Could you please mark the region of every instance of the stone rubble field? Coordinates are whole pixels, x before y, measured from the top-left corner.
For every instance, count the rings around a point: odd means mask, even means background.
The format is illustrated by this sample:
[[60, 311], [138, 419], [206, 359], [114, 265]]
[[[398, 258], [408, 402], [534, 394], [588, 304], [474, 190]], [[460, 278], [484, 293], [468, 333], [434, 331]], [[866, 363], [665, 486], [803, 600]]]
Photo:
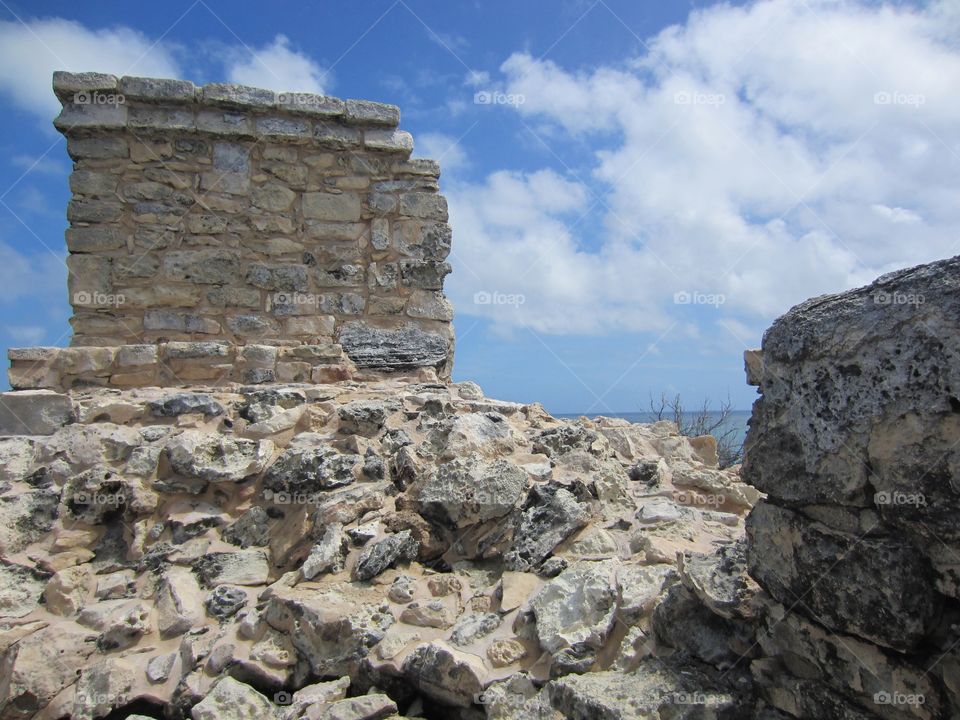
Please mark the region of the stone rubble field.
[[644, 426], [610, 418], [558, 420], [539, 406], [488, 400], [474, 383], [444, 384], [396, 379], [377, 382], [208, 389], [92, 389], [42, 396], [23, 410], [55, 424], [51, 434], [0, 438], [0, 718], [184, 717], [372, 720], [398, 717], [515, 718], [747, 717], [757, 703], [747, 679], [759, 589], [744, 573], [744, 518], [760, 494], [740, 481], [737, 468], [718, 470], [714, 438], [686, 438], [669, 421]]

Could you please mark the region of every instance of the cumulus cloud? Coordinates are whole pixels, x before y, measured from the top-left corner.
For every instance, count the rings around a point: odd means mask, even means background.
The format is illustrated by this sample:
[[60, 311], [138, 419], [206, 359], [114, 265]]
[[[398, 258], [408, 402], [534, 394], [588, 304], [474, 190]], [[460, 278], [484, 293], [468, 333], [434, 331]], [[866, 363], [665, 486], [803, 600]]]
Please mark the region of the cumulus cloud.
[[[957, 14], [948, 3], [934, 3], [925, 9], [828, 1], [765, 0], [744, 6], [715, 5], [647, 40], [648, 52], [613, 65], [579, 70], [517, 52], [500, 67], [505, 90], [526, 98], [515, 110], [532, 130], [550, 129], [541, 139], [560, 157], [571, 140], [592, 148], [590, 164], [571, 179], [548, 173], [496, 173], [480, 184], [449, 187], [459, 266], [451, 281], [459, 296], [459, 312], [490, 316], [501, 325], [535, 324], [542, 331], [555, 333], [684, 327], [695, 321], [703, 332], [729, 334], [718, 322], [740, 329], [759, 327], [803, 298], [862, 284], [890, 270], [960, 252], [957, 162], [960, 158], [960, 97], [951, 80], [960, 76], [960, 53], [944, 28], [957, 25]], [[468, 301], [474, 291], [498, 287], [527, 297], [516, 312]], [[673, 300], [676, 292], [724, 297], [711, 315]], [[592, 205], [601, 217], [596, 224], [582, 218]]]
[[417, 157], [433, 159], [441, 163], [443, 171], [446, 175], [451, 175], [468, 166], [468, 158], [465, 150], [455, 137], [442, 133], [428, 133], [420, 133], [415, 140], [415, 156]]
[[126, 27], [90, 29], [77, 22], [60, 18], [49, 18], [25, 21], [0, 21], [0, 90], [9, 96], [18, 107], [48, 120], [56, 115], [60, 107], [51, 90], [51, 80], [54, 70], [107, 72], [119, 75], [138, 75], [162, 77], [181, 77], [181, 69], [168, 46], [157, 44], [141, 33]]
[[323, 93], [332, 83], [326, 72], [313, 60], [308, 56], [291, 48], [289, 39], [283, 35], [277, 35], [272, 42], [259, 49], [234, 48], [227, 53], [226, 64], [226, 74], [229, 81], [252, 86], [273, 89], [279, 91], [291, 91]]

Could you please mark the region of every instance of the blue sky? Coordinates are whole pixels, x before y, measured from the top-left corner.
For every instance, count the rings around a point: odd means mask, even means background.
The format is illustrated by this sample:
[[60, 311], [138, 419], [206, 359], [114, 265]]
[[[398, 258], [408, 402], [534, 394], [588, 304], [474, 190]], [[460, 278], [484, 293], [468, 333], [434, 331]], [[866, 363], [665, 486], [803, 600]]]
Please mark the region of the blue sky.
[[492, 397], [543, 402], [552, 412], [618, 412], [644, 409], [650, 394], [679, 392], [693, 404], [708, 396], [747, 410], [755, 393], [743, 383], [741, 354], [779, 314], [806, 297], [865, 284], [883, 272], [960, 252], [960, 50], [960, 10], [955, 2], [899, 3], [772, 0], [739, 3], [572, 0], [443, 3], [418, 0], [298, 3], [226, 2], [0, 2], [0, 144], [0, 346], [68, 343], [69, 334], [63, 239], [69, 159], [50, 122], [57, 109], [49, 79], [54, 68], [188, 78], [198, 83], [229, 80], [284, 90], [316, 91], [397, 103], [420, 155], [440, 158], [454, 229], [453, 268], [446, 288], [456, 307], [457, 351], [455, 378], [476, 380]]

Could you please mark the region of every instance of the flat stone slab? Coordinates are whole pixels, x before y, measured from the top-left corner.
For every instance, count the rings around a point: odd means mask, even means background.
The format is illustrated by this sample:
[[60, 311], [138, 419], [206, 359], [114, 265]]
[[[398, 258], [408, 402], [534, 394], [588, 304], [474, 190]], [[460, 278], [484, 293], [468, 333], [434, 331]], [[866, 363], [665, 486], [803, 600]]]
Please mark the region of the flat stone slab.
[[74, 421], [74, 412], [70, 398], [66, 395], [47, 390], [20, 390], [0, 393], [0, 436], [17, 435], [50, 435], [62, 426]]

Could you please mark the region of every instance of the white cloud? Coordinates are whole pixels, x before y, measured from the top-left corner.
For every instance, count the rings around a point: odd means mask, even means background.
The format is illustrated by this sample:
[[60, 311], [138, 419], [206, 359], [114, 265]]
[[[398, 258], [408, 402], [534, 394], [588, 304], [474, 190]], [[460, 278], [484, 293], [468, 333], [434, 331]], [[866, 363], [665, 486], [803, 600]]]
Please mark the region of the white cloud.
[[21, 169], [28, 174], [33, 173], [61, 177], [65, 177], [69, 171], [67, 166], [49, 153], [40, 157], [35, 157], [28, 155], [15, 155], [10, 158], [10, 163]]
[[40, 250], [35, 254], [27, 255], [0, 239], [0, 304], [12, 303], [24, 297], [34, 297], [41, 301], [65, 292], [67, 271], [64, 258], [46, 250]]
[[56, 116], [60, 106], [51, 89], [52, 74], [55, 70], [104, 72], [119, 75], [137, 75], [163, 77], [181, 77], [181, 70], [168, 47], [161, 44], [156, 45], [142, 33], [125, 27], [92, 30], [76, 22], [60, 18], [28, 20], [25, 24], [15, 21], [0, 21], [0, 90], [12, 98], [17, 106], [48, 120]]
[[272, 43], [251, 52], [245, 48], [234, 48], [229, 51], [225, 59], [227, 79], [232, 82], [280, 91], [289, 91], [322, 93], [332, 85], [332, 79], [317, 63], [308, 56], [290, 48], [290, 40], [285, 35], [277, 35]]
[[[545, 174], [493, 174], [484, 184], [449, 188], [455, 233], [454, 251], [461, 260], [451, 281], [459, 292], [461, 313], [489, 315], [506, 327], [524, 322], [552, 332], [619, 331], [700, 322], [702, 332], [716, 334], [719, 318], [740, 329], [760, 327], [801, 299], [862, 284], [892, 269], [952, 255], [960, 251], [957, 162], [960, 158], [960, 97], [953, 80], [960, 76], [960, 53], [942, 27], [958, 18], [946, 2], [920, 9], [815, 0], [807, 3], [767, 0], [739, 7], [722, 4], [692, 14], [685, 25], [668, 28], [649, 41], [649, 54], [581, 72], [517, 52], [501, 66], [505, 90], [526, 97], [517, 108], [528, 126], [550, 128], [542, 139], [561, 157], [570, 141], [594, 148], [593, 161], [576, 184]], [[469, 303], [473, 291], [498, 287], [527, 297], [517, 313]], [[713, 314], [673, 304], [673, 293], [684, 290], [723, 294], [727, 301]], [[571, 208], [562, 196], [577, 186], [586, 206], [598, 200], [599, 223], [564, 216]], [[532, 187], [561, 181], [563, 190]]]
[[5, 330], [15, 342], [22, 346], [28, 347], [38, 345], [47, 334], [47, 329], [41, 326], [33, 325], [7, 325]]
[[443, 171], [447, 175], [451, 175], [463, 169], [469, 165], [467, 154], [455, 137], [441, 133], [421, 133], [415, 139], [415, 157], [434, 159], [439, 162]]

